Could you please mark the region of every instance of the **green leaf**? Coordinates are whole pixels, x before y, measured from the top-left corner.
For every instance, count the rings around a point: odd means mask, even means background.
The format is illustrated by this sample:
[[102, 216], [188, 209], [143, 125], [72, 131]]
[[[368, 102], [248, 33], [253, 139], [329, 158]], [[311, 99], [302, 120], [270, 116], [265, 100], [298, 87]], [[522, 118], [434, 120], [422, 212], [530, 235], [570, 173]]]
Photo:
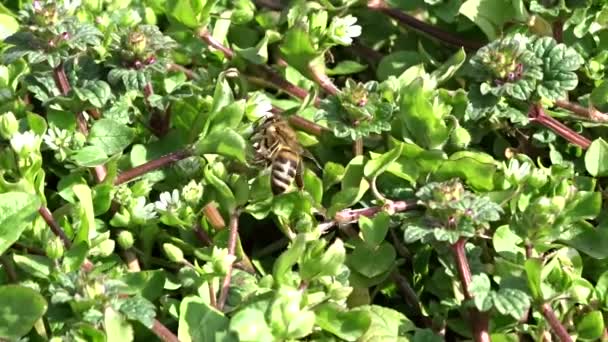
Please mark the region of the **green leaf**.
[[265, 313], [256, 308], [245, 308], [239, 311], [231, 318], [229, 327], [230, 331], [236, 333], [238, 336], [238, 341], [246, 342], [269, 341], [274, 339], [272, 332], [265, 319]]
[[242, 136], [231, 129], [225, 129], [223, 130], [215, 130], [196, 144], [196, 152], [198, 155], [207, 154], [217, 154], [236, 159], [237, 161], [245, 162], [246, 143]]
[[376, 73], [379, 81], [383, 81], [387, 79], [391, 76], [399, 76], [406, 70], [413, 66], [418, 65], [424, 62], [423, 57], [418, 52], [410, 51], [396, 51], [384, 56], [380, 61]]
[[226, 206], [226, 210], [230, 212], [236, 207], [236, 199], [232, 191], [228, 185], [224, 181], [214, 174], [214, 173], [209, 165], [205, 169], [204, 176], [205, 180], [220, 194], [221, 198]]
[[88, 136], [89, 142], [92, 146], [95, 146], [102, 150], [107, 155], [111, 155], [122, 152], [124, 149], [132, 143], [135, 135], [133, 129], [125, 125], [110, 119], [101, 118], [102, 119], [95, 121]]
[[47, 124], [45, 119], [41, 116], [34, 113], [27, 112], [27, 119], [28, 125], [31, 130], [38, 135], [44, 135], [46, 132], [47, 128]]
[[543, 74], [542, 81], [538, 86], [537, 90], [539, 95], [551, 100], [556, 100], [562, 98], [569, 91], [575, 89], [578, 83], [578, 79], [575, 72], [584, 62], [583, 58], [575, 49], [564, 44], [558, 44], [556, 40], [551, 37], [537, 37], [530, 48], [539, 59], [543, 60]]
[[414, 139], [416, 143], [424, 148], [429, 149], [440, 148], [449, 138], [449, 130], [439, 112], [433, 106], [431, 98], [432, 94], [424, 89], [422, 79], [418, 78], [408, 85], [403, 87], [400, 91], [401, 98], [400, 105], [399, 118], [403, 122], [409, 133]]
[[107, 102], [113, 97], [111, 88], [110, 88], [109, 84], [101, 80], [88, 81], [88, 79], [81, 88], [73, 88], [74, 92], [79, 100], [89, 102], [92, 106], [96, 108], [100, 108], [104, 107]]
[[48, 258], [44, 256], [34, 255], [20, 255], [16, 254], [12, 256], [16, 265], [22, 270], [32, 276], [38, 278], [43, 279], [47, 279], [50, 274], [53, 267], [53, 262]]
[[576, 329], [579, 338], [586, 340], [590, 340], [595, 341], [599, 339], [603, 335], [604, 327], [604, 321], [603, 316], [601, 311], [597, 310], [585, 314], [583, 318], [576, 324]]
[[396, 147], [376, 158], [369, 160], [366, 164], [364, 168], [364, 174], [368, 179], [372, 179], [383, 173], [401, 154], [403, 149], [403, 145], [399, 143]]
[[498, 167], [498, 163], [489, 155], [481, 152], [461, 151], [451, 155], [448, 160], [441, 163], [439, 167], [432, 176], [438, 180], [448, 180], [457, 177], [466, 181], [466, 183], [476, 189], [488, 191], [494, 189], [494, 175]]
[[531, 303], [529, 295], [520, 290], [511, 288], [502, 288], [493, 296], [494, 306], [501, 314], [512, 316], [515, 320], [520, 320], [525, 314], [530, 307]]
[[0, 195], [0, 254], [2, 254], [14, 243], [18, 240], [22, 233], [30, 224], [36, 215], [41, 203], [37, 196], [22, 192], [7, 192]]
[[104, 164], [108, 158], [104, 151], [101, 147], [97, 146], [87, 146], [75, 152], [70, 158], [78, 165], [84, 167], [92, 167], [99, 166]]
[[319, 54], [313, 46], [311, 38], [308, 33], [299, 27], [293, 27], [286, 33], [280, 48], [280, 50], [287, 63], [304, 75], [308, 74], [308, 67]]
[[476, 0], [467, 0], [460, 6], [459, 13], [464, 15], [478, 26], [491, 41], [497, 39], [499, 35], [504, 23], [513, 20], [514, 22], [516, 13], [512, 3], [508, 1]]
[[325, 242], [321, 242], [317, 240], [310, 243], [304, 255], [299, 263], [299, 272], [303, 280], [309, 282], [316, 278], [327, 276], [337, 276], [343, 264], [346, 257], [346, 251], [343, 242], [338, 237], [334, 242], [326, 251], [321, 250], [325, 247]]
[[268, 50], [267, 46], [280, 40], [281, 35], [277, 32], [272, 30], [266, 30], [264, 37], [253, 47], [242, 49], [237, 46], [234, 47], [235, 52], [241, 57], [249, 62], [256, 64], [265, 64], [268, 60]]
[[596, 217], [600, 212], [602, 205], [602, 197], [600, 192], [594, 192], [580, 191], [575, 194], [575, 196], [569, 200], [566, 207], [563, 212], [564, 217], [570, 222], [579, 220], [592, 219]]
[[357, 341], [367, 330], [371, 324], [372, 320], [368, 311], [362, 310], [356, 310], [346, 311], [334, 303], [324, 303], [315, 308], [316, 315], [315, 320], [316, 325], [345, 341]]
[[428, 235], [432, 234], [433, 232], [432, 230], [427, 228], [413, 225], [408, 225], [404, 227], [404, 242], [407, 243], [411, 243], [415, 242], [424, 238]]
[[70, 249], [65, 252], [63, 261], [63, 265], [62, 265], [66, 272], [73, 272], [79, 269], [83, 263], [89, 251], [89, 247], [88, 243], [83, 241], [79, 243], [74, 244]]
[[541, 285], [541, 279], [542, 263], [540, 260], [531, 258], [526, 260], [524, 266], [525, 271], [526, 271], [528, 286], [531, 292], [532, 296], [535, 301], [543, 300], [543, 295]]
[[466, 60], [466, 54], [464, 48], [461, 47], [458, 51], [439, 67], [430, 74], [435, 80], [438, 85], [443, 83], [450, 79], [460, 68]]
[[335, 184], [340, 183], [345, 172], [345, 167], [340, 164], [335, 163], [330, 161], [324, 165], [323, 173], [323, 188], [326, 190]]
[[323, 196], [323, 185], [321, 180], [315, 173], [308, 169], [305, 169], [304, 176], [304, 187], [307, 192], [311, 195], [316, 203], [321, 203]]
[[390, 217], [387, 212], [380, 212], [370, 219], [365, 216], [361, 216], [359, 219], [359, 225], [362, 235], [362, 239], [371, 247], [375, 247], [379, 245], [383, 242], [389, 229]]
[[154, 305], [149, 301], [139, 295], [135, 295], [121, 300], [119, 311], [126, 316], [126, 318], [130, 320], [134, 320], [139, 322], [148, 328], [152, 328], [156, 314]]
[[585, 154], [585, 166], [587, 170], [592, 176], [597, 177], [603, 177], [608, 175], [608, 144], [601, 138], [596, 138], [591, 144], [587, 150]]
[[145, 270], [147, 271], [133, 272], [125, 274], [122, 279], [130, 288], [138, 290], [143, 297], [150, 301], [153, 301], [159, 298], [163, 293], [163, 289], [166, 279], [165, 272], [162, 270]]
[[492, 297], [491, 284], [490, 280], [487, 275], [482, 273], [482, 274], [473, 275], [469, 288], [469, 291], [473, 297], [473, 300], [477, 309], [481, 311], [487, 311], [492, 308]]
[[358, 73], [363, 71], [367, 69], [367, 65], [361, 64], [355, 61], [347, 60], [343, 61], [340, 61], [335, 67], [326, 69], [326, 74], [330, 76], [342, 75], [346, 75]]
[[273, 276], [278, 284], [284, 284], [288, 276], [288, 272], [291, 272], [291, 268], [295, 265], [305, 250], [306, 244], [306, 236], [303, 234], [298, 234], [293, 241], [291, 246], [278, 257], [273, 266]]
[[203, 301], [200, 297], [188, 296], [182, 300], [180, 307], [180, 312], [178, 332], [178, 340], [186, 342], [196, 341], [205, 342], [216, 341], [215, 336], [218, 333], [226, 330], [229, 325], [229, 321], [222, 313]]
[[394, 341], [407, 341], [406, 337], [408, 332], [416, 330], [416, 326], [402, 313], [393, 309], [376, 305], [365, 305], [354, 308], [352, 311], [363, 311], [368, 312], [371, 318], [371, 322], [370, 326], [362, 337], [357, 340], [363, 342], [385, 341], [389, 340]]
[[107, 339], [111, 341], [133, 341], [134, 337], [133, 329], [131, 325], [126, 320], [123, 316], [118, 313], [111, 307], [106, 307], [104, 314], [104, 325]]
[[15, 340], [19, 339], [29, 332], [37, 321], [44, 315], [47, 309], [47, 303], [40, 293], [30, 288], [17, 285], [5, 285], [0, 287], [0, 303], [2, 303], [2, 308], [0, 311], [0, 338]]
[[10, 16], [3, 13], [0, 13], [0, 40], [4, 40], [5, 39], [19, 30], [19, 23], [15, 18]]
[[245, 111], [245, 107], [246, 101], [241, 99], [237, 101], [229, 103], [218, 111], [217, 113], [213, 115], [210, 127], [210, 131], [218, 130], [235, 129], [242, 119], [244, 115]]
[[576, 226], [579, 230], [578, 234], [565, 240], [564, 243], [595, 259], [603, 259], [608, 258], [608, 226], [602, 224], [597, 227], [594, 227], [588, 224], [582, 224]]
[[82, 241], [87, 242], [89, 241], [89, 231], [96, 231], [95, 220], [95, 216], [93, 206], [91, 190], [87, 185], [83, 184], [75, 184], [73, 187], [73, 191], [79, 201], [80, 206], [79, 206], [81, 214], [80, 215], [81, 223], [80, 228], [75, 237], [74, 242], [77, 243]]
[[393, 246], [389, 242], [384, 242], [375, 248], [364, 244], [359, 244], [348, 257], [348, 261], [349, 267], [368, 278], [372, 278], [387, 272], [392, 268], [396, 258], [396, 252]]
[[517, 235], [512, 231], [508, 225], [504, 225], [497, 228], [492, 237], [493, 246], [495, 251], [500, 255], [505, 258], [511, 261], [517, 262], [518, 260], [522, 260], [525, 255], [525, 249], [520, 246], [523, 242], [522, 238]]
[[167, 15], [171, 17], [187, 27], [193, 29], [199, 27], [204, 27], [209, 19], [209, 15], [213, 7], [218, 0], [170, 0], [165, 3], [165, 10]]

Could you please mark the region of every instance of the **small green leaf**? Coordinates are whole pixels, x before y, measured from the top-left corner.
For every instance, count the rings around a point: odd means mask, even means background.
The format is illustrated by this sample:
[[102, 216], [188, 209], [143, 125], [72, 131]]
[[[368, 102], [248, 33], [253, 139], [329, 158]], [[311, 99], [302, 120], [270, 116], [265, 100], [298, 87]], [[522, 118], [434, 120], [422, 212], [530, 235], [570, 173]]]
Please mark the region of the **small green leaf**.
[[378, 246], [382, 242], [383, 242], [389, 229], [390, 217], [387, 212], [380, 212], [371, 219], [370, 219], [365, 216], [361, 216], [359, 219], [359, 226], [362, 234], [362, 238], [370, 247], [374, 247]]
[[464, 48], [461, 47], [458, 51], [439, 67], [430, 74], [435, 80], [438, 85], [443, 83], [450, 79], [460, 68], [466, 60], [466, 54]]
[[529, 295], [520, 290], [511, 288], [502, 288], [493, 296], [494, 305], [498, 312], [505, 315], [509, 315], [518, 320], [522, 318], [530, 307], [531, 304]]
[[422, 239], [429, 235], [433, 233], [434, 232], [430, 229], [418, 226], [410, 225], [406, 226], [404, 226], [404, 242], [407, 243], [412, 243]]
[[589, 224], [579, 224], [575, 226], [579, 229], [579, 233], [565, 240], [564, 243], [595, 259], [604, 259], [608, 257], [608, 226], [601, 224], [597, 227], [594, 227]]
[[345, 167], [339, 164], [332, 162], [328, 162], [324, 165], [323, 174], [323, 188], [326, 190], [335, 184], [340, 183], [345, 172]]
[[80, 218], [81, 222], [80, 228], [75, 237], [74, 242], [77, 243], [82, 241], [87, 242], [89, 241], [89, 231], [96, 231], [95, 222], [95, 216], [93, 206], [91, 190], [87, 185], [83, 184], [75, 184], [73, 187], [73, 191], [80, 203], [79, 207], [81, 212]]
[[220, 312], [206, 303], [200, 297], [188, 296], [182, 300], [180, 307], [180, 312], [178, 332], [178, 339], [185, 342], [200, 341], [215, 341], [215, 333], [228, 329], [229, 320]]
[[531, 292], [533, 299], [537, 301], [543, 300], [543, 295], [541, 285], [541, 279], [542, 263], [540, 260], [531, 258], [526, 260], [524, 266], [525, 271], [526, 271], [528, 286]]
[[92, 167], [99, 166], [104, 164], [108, 158], [104, 151], [101, 147], [97, 146], [87, 146], [75, 152], [71, 157], [71, 158], [77, 165], [85, 167]]
[[370, 326], [365, 333], [358, 341], [385, 341], [389, 340], [394, 341], [405, 341], [409, 331], [410, 332], [415, 330], [416, 326], [402, 313], [393, 309], [376, 305], [365, 305], [354, 308], [352, 311], [365, 311], [369, 313], [371, 318], [371, 322]]
[[165, 2], [165, 8], [167, 15], [171, 17], [187, 27], [193, 29], [199, 27], [204, 27], [207, 22], [210, 13], [217, 0], [172, 0]]
[[367, 69], [367, 65], [361, 64], [355, 61], [348, 60], [344, 60], [339, 62], [336, 66], [330, 69], [326, 69], [326, 74], [330, 76], [342, 75], [346, 75], [358, 73], [363, 71]]
[[608, 144], [602, 138], [598, 138], [591, 143], [585, 154], [585, 166], [587, 170], [592, 176], [597, 177], [603, 177], [608, 175]]
[[583, 318], [576, 324], [576, 329], [579, 338], [586, 340], [590, 340], [594, 341], [599, 339], [603, 335], [604, 327], [604, 321], [603, 316], [601, 311], [597, 310], [585, 314]]
[[210, 131], [219, 130], [223, 130], [228, 128], [235, 129], [242, 119], [244, 115], [245, 111], [245, 100], [239, 100], [228, 104], [222, 108], [215, 114], [213, 116], [210, 126]]
[[306, 169], [304, 175], [304, 185], [305, 189], [313, 198], [316, 203], [321, 203], [323, 196], [323, 185], [321, 180], [315, 173], [308, 169]]
[[347, 341], [357, 341], [367, 330], [371, 323], [370, 312], [363, 310], [356, 310], [346, 311], [334, 303], [325, 303], [318, 306], [315, 310], [316, 316], [315, 323], [324, 330], [329, 332], [337, 336], [341, 339]]
[[478, 26], [482, 30], [489, 40], [494, 40], [498, 38], [500, 30], [503, 26], [504, 23], [515, 19], [515, 12], [513, 4], [510, 2], [498, 2], [482, 0], [467, 0], [460, 6], [459, 13], [464, 15]]
[[219, 154], [228, 157], [234, 158], [241, 162], [245, 162], [246, 143], [242, 136], [231, 129], [225, 129], [221, 130], [215, 130], [196, 144], [196, 153], [200, 155], [205, 154]]
[[490, 280], [487, 275], [482, 273], [482, 274], [473, 275], [469, 288], [469, 291], [473, 297], [473, 300], [477, 309], [481, 311], [487, 311], [492, 307], [491, 284]]
[[31, 130], [38, 135], [44, 135], [46, 132], [47, 128], [47, 124], [45, 119], [41, 116], [34, 113], [28, 112], [27, 115], [27, 119], [28, 125]]
[[111, 307], [106, 307], [104, 314], [104, 325], [107, 338], [111, 341], [133, 341], [134, 337], [133, 329], [131, 325], [126, 320], [123, 316], [118, 313]]
[[0, 303], [2, 303], [2, 308], [0, 311], [0, 338], [12, 340], [18, 340], [30, 331], [34, 325], [45, 313], [47, 309], [47, 304], [43, 296], [35, 290], [27, 287], [16, 285], [5, 285], [0, 287]]
[[418, 78], [400, 90], [401, 96], [399, 118], [405, 125], [409, 133], [414, 139], [416, 143], [424, 148], [431, 149], [439, 148], [449, 139], [449, 130], [441, 116], [441, 112], [436, 110], [433, 106], [431, 97], [431, 93], [424, 89], [422, 79]]
[[403, 148], [403, 144], [398, 144], [396, 147], [378, 157], [379, 158], [372, 159], [367, 162], [364, 168], [364, 174], [368, 179], [372, 179], [376, 177], [382, 173], [401, 155]]
[[400, 75], [406, 70], [415, 65], [418, 65], [424, 62], [423, 57], [418, 52], [412, 51], [396, 51], [383, 57], [378, 65], [376, 74], [379, 80], [382, 81], [388, 79], [391, 75], [396, 77]]
[[239, 339], [237, 340], [245, 342], [270, 341], [274, 339], [272, 332], [265, 319], [265, 313], [256, 308], [246, 308], [239, 310], [230, 320], [229, 330], [238, 335]]
[[508, 260], [513, 261], [523, 260], [523, 256], [525, 256], [525, 252], [524, 248], [519, 245], [524, 242], [520, 237], [513, 232], [507, 224], [502, 226], [498, 227], [493, 235], [492, 239], [494, 250], [500, 255]]
[[288, 276], [288, 272], [291, 272], [291, 268], [296, 264], [298, 260], [305, 251], [306, 243], [306, 236], [303, 234], [298, 234], [293, 241], [291, 246], [284, 252], [278, 257], [273, 266], [273, 275], [276, 280], [277, 284], [284, 284]]
[[490, 155], [480, 152], [460, 151], [450, 155], [449, 160], [442, 162], [433, 176], [440, 180], [448, 180], [452, 178], [458, 177], [464, 180], [471, 186], [480, 190], [492, 190], [494, 187], [494, 175], [498, 167], [498, 163]]
[[112, 155], [120, 152], [130, 144], [134, 138], [134, 133], [133, 129], [125, 125], [110, 119], [103, 118], [96, 121], [91, 128], [88, 138], [90, 144], [99, 148], [107, 155]]
[[32, 276], [38, 278], [42, 279], [46, 279], [50, 275], [53, 268], [53, 262], [48, 258], [44, 256], [34, 255], [20, 255], [16, 254], [12, 256], [16, 265], [22, 270]]
[[396, 253], [394, 248], [389, 242], [383, 242], [378, 247], [372, 248], [365, 244], [358, 245], [350, 255], [349, 254], [348, 261], [349, 267], [368, 278], [372, 278], [387, 272], [392, 268], [396, 258]]
[[22, 233], [31, 223], [36, 215], [41, 203], [37, 196], [23, 192], [7, 192], [0, 195], [0, 254], [3, 254], [12, 244], [18, 240]]
[[74, 92], [79, 99], [84, 102], [85, 101], [89, 102], [93, 107], [97, 108], [101, 108], [113, 97], [111, 88], [110, 88], [109, 84], [101, 80], [95, 80], [93, 81], [85, 81], [83, 88], [73, 88]]
[[88, 253], [89, 249], [88, 243], [83, 241], [75, 244], [69, 249], [65, 252], [63, 261], [62, 265], [66, 272], [73, 272], [79, 269], [83, 263]]
[[280, 50], [287, 62], [301, 73], [305, 75], [308, 73], [308, 67], [311, 63], [319, 54], [313, 46], [311, 39], [308, 33], [299, 27], [293, 27], [286, 33], [280, 48]]

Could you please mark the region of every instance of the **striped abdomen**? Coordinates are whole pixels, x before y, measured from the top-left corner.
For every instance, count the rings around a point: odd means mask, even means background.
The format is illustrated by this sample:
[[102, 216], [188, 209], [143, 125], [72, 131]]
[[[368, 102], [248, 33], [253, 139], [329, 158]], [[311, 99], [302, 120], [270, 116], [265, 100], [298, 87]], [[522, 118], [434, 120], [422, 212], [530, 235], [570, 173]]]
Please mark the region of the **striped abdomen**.
[[299, 188], [303, 188], [303, 184], [301, 168], [301, 160], [299, 154], [286, 146], [279, 146], [272, 161], [271, 168], [271, 188], [274, 195], [278, 195], [287, 191], [295, 179]]

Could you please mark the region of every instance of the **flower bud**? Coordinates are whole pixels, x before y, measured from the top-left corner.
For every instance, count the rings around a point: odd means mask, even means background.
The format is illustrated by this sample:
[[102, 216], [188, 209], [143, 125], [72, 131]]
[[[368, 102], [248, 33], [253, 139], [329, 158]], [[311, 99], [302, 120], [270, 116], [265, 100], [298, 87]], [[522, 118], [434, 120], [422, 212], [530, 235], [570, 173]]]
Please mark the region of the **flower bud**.
[[119, 233], [117, 237], [117, 241], [119, 245], [122, 249], [128, 249], [132, 247], [134, 243], [134, 239], [133, 235], [130, 231], [124, 230]]
[[55, 260], [60, 258], [63, 256], [64, 250], [64, 246], [62, 241], [59, 237], [55, 237], [49, 240], [45, 247], [45, 252], [47, 256], [51, 259]]
[[165, 253], [169, 259], [171, 261], [179, 263], [183, 262], [184, 258], [183, 251], [182, 253], [181, 249], [174, 245], [169, 243], [164, 243], [162, 247]]
[[18, 121], [12, 112], [9, 112], [4, 114], [0, 115], [0, 137], [7, 140], [11, 138], [13, 134], [18, 131]]

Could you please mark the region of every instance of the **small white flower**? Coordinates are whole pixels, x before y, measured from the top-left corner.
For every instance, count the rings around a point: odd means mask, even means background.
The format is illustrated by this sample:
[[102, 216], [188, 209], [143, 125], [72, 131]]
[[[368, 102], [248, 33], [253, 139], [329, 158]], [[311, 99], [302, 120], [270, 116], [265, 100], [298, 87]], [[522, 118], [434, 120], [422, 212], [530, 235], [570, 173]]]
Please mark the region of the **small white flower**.
[[351, 15], [344, 17], [335, 17], [332, 21], [329, 27], [329, 34], [331, 39], [335, 42], [342, 45], [349, 45], [352, 43], [352, 39], [361, 35], [362, 30], [361, 26], [354, 24], [357, 22], [357, 18]]
[[163, 212], [177, 212], [181, 205], [179, 191], [175, 188], [172, 193], [166, 192], [161, 193], [159, 197], [159, 201], [155, 202], [154, 205], [157, 211], [162, 213]]
[[203, 192], [203, 188], [202, 184], [198, 183], [192, 179], [182, 190], [182, 196], [185, 200], [185, 201], [191, 205], [195, 205], [202, 198]]
[[157, 215], [155, 211], [155, 205], [151, 203], [146, 204], [146, 198], [142, 196], [135, 199], [135, 204], [132, 209], [132, 217], [137, 220], [143, 222], [156, 218]]
[[33, 151], [37, 150], [41, 141], [40, 137], [36, 135], [33, 131], [27, 131], [23, 133], [16, 133], [10, 138], [10, 143], [14, 151], [18, 154], [26, 154]]
[[247, 117], [250, 121], [255, 121], [258, 119], [271, 115], [272, 105], [270, 99], [264, 94], [260, 92], [256, 92], [247, 99], [245, 112]]

